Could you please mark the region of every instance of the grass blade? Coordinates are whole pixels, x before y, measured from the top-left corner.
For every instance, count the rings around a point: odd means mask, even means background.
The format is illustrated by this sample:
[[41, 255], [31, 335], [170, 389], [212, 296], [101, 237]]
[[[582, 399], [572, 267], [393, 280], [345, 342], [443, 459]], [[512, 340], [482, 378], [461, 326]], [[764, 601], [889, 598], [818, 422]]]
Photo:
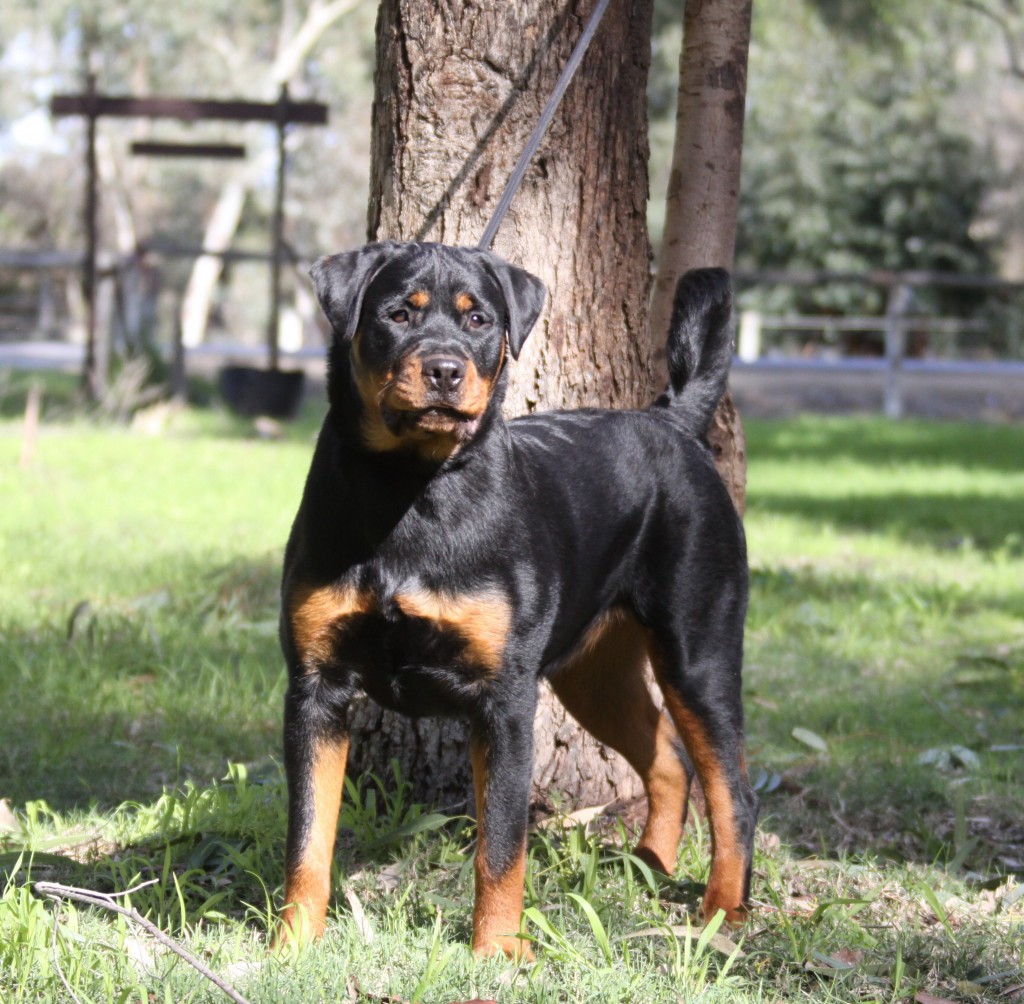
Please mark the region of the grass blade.
[[584, 898], [578, 894], [569, 892], [568, 896], [578, 904], [587, 918], [597, 944], [609, 965], [613, 964], [613, 955], [608, 935], [605, 928], [592, 904]]

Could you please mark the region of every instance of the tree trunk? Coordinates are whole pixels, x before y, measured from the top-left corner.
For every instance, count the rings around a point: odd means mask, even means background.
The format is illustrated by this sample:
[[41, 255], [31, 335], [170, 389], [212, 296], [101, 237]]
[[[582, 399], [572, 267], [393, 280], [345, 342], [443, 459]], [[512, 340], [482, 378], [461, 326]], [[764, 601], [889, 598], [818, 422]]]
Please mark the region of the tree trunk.
[[244, 172], [238, 172], [238, 177], [226, 183], [221, 190], [205, 228], [202, 247], [212, 253], [200, 255], [193, 264], [182, 300], [180, 319], [183, 346], [194, 349], [205, 340], [210, 311], [217, 285], [223, 272], [223, 260], [218, 253], [229, 249], [242, 216], [248, 188], [247, 181], [243, 181]]
[[[507, 412], [604, 404], [622, 407], [646, 404], [656, 395], [648, 349], [647, 318], [651, 254], [646, 228], [647, 172], [646, 80], [650, 54], [651, 0], [612, 4], [496, 238], [494, 251], [540, 276], [549, 287], [549, 303], [511, 372]], [[516, 160], [593, 6], [590, 0], [555, 5], [546, 0], [422, 3], [417, 0], [382, 0], [379, 17], [369, 225], [370, 238], [424, 239], [471, 246], [479, 239]], [[454, 808], [469, 804], [472, 788], [462, 723], [404, 720], [367, 703], [354, 712], [354, 734], [370, 740], [352, 743], [352, 770], [380, 769], [396, 757], [417, 798]], [[545, 687], [536, 726], [535, 796], [543, 802], [557, 789], [571, 803], [592, 805], [639, 793], [641, 784], [622, 759], [584, 734]]]
[[[732, 269], [736, 236], [751, 9], [751, 0], [686, 0], [675, 140], [668, 191], [665, 227], [651, 307], [652, 350], [658, 362], [658, 373], [664, 373], [664, 337], [671, 315], [673, 293], [678, 277], [690, 268], [716, 265]], [[727, 392], [718, 410], [709, 437], [716, 454], [716, 463], [740, 514], [744, 510], [746, 469], [745, 440], [738, 414]]]

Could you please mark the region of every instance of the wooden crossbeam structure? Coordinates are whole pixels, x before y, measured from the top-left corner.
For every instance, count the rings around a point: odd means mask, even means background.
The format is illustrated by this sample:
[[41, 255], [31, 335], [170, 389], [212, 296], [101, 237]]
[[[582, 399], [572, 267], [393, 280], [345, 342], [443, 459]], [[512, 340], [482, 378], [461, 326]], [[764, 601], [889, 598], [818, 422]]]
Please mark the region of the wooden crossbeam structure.
[[[277, 336], [281, 296], [281, 266], [283, 254], [283, 217], [285, 174], [285, 129], [292, 124], [317, 126], [327, 124], [328, 106], [317, 102], [290, 100], [287, 85], [282, 86], [277, 101], [216, 100], [157, 96], [140, 97], [101, 94], [97, 89], [95, 75], [90, 73], [84, 93], [54, 95], [49, 108], [54, 117], [83, 116], [87, 123], [85, 216], [86, 246], [83, 263], [83, 287], [87, 316], [86, 346], [83, 379], [86, 392], [92, 397], [98, 396], [105, 376], [98, 364], [96, 348], [96, 325], [98, 176], [96, 153], [97, 120], [103, 117], [158, 119], [173, 119], [185, 122], [217, 120], [239, 122], [263, 122], [276, 126], [278, 157], [276, 188], [272, 226], [271, 301], [267, 332], [268, 364], [270, 369], [278, 369], [279, 359]], [[151, 155], [227, 158], [244, 155], [244, 148], [227, 144], [152, 143], [133, 144], [133, 152]]]
[[134, 141], [129, 148], [132, 156], [150, 156], [172, 158], [243, 159], [246, 155], [245, 145], [222, 143], [186, 143], [155, 141]]
[[240, 100], [212, 100], [155, 96], [149, 97], [115, 96], [88, 91], [82, 94], [56, 95], [51, 99], [51, 112], [55, 117], [66, 116], [139, 118], [151, 119], [168, 118], [188, 122], [215, 120], [290, 124], [323, 125], [327, 123], [327, 106], [317, 102], [293, 101], [287, 97], [287, 90], [277, 102], [255, 102]]

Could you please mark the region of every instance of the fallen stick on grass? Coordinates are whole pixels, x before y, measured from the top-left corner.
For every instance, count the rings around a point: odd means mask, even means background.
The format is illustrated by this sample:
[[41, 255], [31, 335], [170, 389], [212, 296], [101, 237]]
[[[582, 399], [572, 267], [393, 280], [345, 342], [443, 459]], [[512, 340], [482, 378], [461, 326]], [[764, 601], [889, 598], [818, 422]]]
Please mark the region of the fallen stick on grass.
[[199, 960], [149, 921], [133, 909], [124, 907], [114, 901], [114, 896], [127, 894], [130, 890], [121, 893], [109, 894], [48, 882], [36, 882], [31, 886], [35, 895], [57, 901], [68, 899], [104, 908], [120, 914], [145, 930], [158, 941], [185, 961], [216, 986], [237, 1004], [250, 1004], [245, 998]]

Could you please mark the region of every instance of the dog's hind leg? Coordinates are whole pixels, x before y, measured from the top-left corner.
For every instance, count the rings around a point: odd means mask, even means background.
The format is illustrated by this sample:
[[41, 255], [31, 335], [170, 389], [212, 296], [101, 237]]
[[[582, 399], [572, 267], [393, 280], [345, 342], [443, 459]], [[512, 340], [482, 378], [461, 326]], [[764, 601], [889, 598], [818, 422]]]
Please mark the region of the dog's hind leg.
[[551, 686], [570, 714], [599, 741], [621, 753], [640, 776], [648, 799], [648, 817], [635, 853], [656, 869], [672, 874], [686, 814], [689, 780], [687, 766], [683, 762], [679, 738], [670, 721], [658, 710], [649, 691], [646, 679], [647, 654], [644, 629], [628, 614], [613, 614], [593, 629], [578, 653], [551, 678]]
[[722, 909], [731, 923], [745, 919], [749, 892], [758, 800], [748, 781], [743, 749], [743, 722], [740, 675], [742, 629], [729, 624], [729, 618], [700, 617], [693, 620], [694, 627], [681, 637], [655, 636], [652, 655], [656, 679], [702, 785], [711, 827], [712, 863], [703, 905], [704, 916], [710, 918]]

